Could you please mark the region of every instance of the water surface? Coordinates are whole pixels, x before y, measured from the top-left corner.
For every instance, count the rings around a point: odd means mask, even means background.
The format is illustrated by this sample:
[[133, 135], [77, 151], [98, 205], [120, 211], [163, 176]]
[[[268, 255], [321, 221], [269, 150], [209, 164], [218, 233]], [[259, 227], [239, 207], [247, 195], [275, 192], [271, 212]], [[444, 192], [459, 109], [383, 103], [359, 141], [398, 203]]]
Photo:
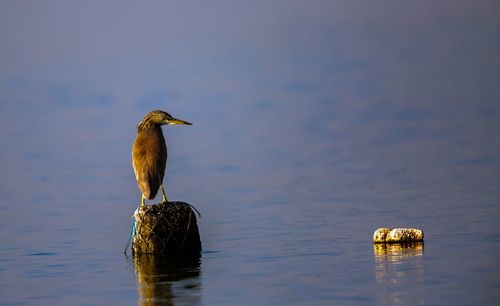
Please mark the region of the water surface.
[[[137, 5], [119, 2], [50, 3], [5, 1], [0, 4], [0, 195], [0, 305], [495, 305], [500, 298], [500, 103], [500, 7], [493, 1], [421, 1], [417, 3], [382, 2], [298, 1], [237, 3], [225, 2], [188, 4], [171, 2]], [[164, 185], [170, 199], [190, 202], [203, 214], [199, 224], [204, 251], [199, 258], [154, 259], [124, 256], [123, 251], [131, 226], [131, 217], [140, 200], [129, 158], [136, 125], [149, 110], [159, 108], [195, 124], [189, 127], [164, 127], [170, 153]], [[425, 243], [410, 248], [373, 246], [370, 235], [381, 226], [412, 226], [425, 230]]]

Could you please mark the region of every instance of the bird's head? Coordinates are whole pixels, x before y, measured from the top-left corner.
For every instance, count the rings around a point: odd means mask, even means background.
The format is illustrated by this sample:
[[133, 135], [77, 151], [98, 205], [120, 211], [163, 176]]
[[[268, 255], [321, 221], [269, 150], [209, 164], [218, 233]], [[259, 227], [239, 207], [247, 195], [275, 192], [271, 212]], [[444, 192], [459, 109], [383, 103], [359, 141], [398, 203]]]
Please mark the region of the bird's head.
[[192, 123], [172, 117], [169, 113], [159, 110], [154, 110], [145, 116], [143, 120], [138, 124], [139, 128], [145, 128], [147, 127], [157, 125], [155, 126], [170, 125], [192, 125]]

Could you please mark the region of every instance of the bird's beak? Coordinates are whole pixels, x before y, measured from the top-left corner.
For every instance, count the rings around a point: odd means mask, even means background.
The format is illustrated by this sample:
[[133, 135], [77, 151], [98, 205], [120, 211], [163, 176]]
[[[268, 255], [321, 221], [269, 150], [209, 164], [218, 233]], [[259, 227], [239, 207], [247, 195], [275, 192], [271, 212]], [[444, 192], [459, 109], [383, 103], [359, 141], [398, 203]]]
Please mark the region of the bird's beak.
[[167, 123], [169, 125], [192, 125], [192, 123], [182, 120], [174, 118], [170, 119], [169, 119]]

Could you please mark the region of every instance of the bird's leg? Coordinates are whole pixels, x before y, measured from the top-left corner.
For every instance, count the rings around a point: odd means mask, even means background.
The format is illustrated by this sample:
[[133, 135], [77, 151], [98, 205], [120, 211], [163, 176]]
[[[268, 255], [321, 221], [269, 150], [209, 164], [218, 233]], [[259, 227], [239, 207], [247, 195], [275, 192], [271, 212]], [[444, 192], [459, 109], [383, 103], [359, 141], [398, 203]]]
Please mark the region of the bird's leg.
[[164, 189], [162, 185], [160, 185], [162, 193], [162, 197], [163, 203], [168, 203], [166, 195]]
[[141, 195], [141, 206], [145, 206], [145, 199], [144, 195]]

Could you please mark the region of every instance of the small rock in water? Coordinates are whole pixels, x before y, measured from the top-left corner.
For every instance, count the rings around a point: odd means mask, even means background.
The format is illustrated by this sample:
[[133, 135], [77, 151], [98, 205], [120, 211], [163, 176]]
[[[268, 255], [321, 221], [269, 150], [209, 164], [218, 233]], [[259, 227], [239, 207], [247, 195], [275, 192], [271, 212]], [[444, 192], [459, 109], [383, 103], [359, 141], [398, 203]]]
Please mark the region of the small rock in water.
[[423, 242], [424, 234], [422, 230], [413, 228], [393, 228], [395, 229], [387, 228], [379, 228], [374, 232], [373, 239], [373, 243], [404, 243]]
[[388, 234], [391, 230], [390, 228], [379, 228], [374, 232], [373, 239], [374, 243], [384, 243]]

